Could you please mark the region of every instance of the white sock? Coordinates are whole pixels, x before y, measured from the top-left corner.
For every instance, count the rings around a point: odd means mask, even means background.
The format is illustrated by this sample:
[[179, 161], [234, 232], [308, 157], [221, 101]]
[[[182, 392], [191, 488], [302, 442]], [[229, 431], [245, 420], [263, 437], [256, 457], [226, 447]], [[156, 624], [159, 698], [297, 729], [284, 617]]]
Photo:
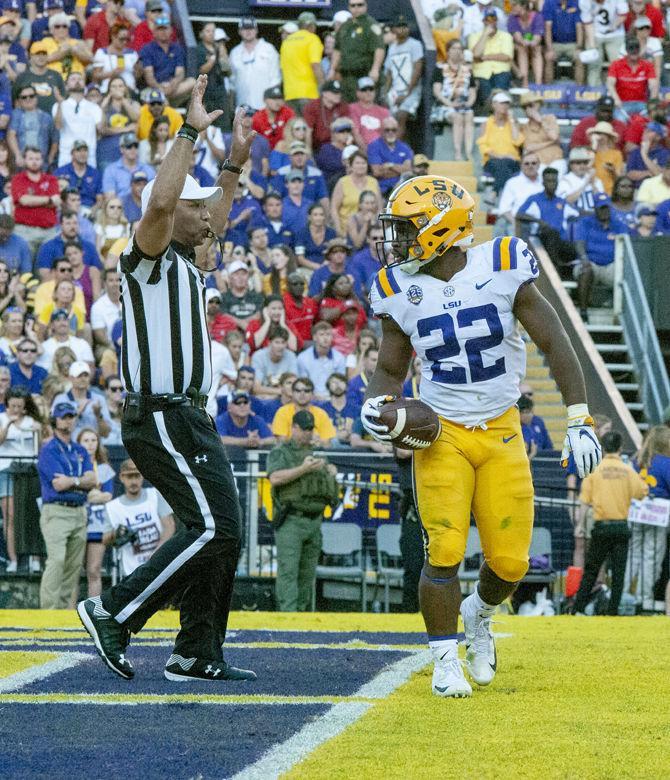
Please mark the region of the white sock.
[[479, 593], [478, 585], [474, 592], [474, 603], [477, 611], [484, 611], [493, 614], [495, 611], [498, 605], [491, 605], [483, 601]]
[[449, 657], [456, 657], [458, 653], [458, 640], [455, 638], [451, 639], [445, 639], [429, 640], [429, 647], [435, 661], [439, 661]]

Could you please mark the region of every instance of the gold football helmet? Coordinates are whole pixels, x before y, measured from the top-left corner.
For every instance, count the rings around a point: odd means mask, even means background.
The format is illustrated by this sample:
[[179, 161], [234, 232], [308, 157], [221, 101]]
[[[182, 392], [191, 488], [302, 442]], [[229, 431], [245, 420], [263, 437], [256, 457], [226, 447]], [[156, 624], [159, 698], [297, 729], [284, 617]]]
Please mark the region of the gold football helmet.
[[424, 266], [451, 247], [469, 245], [474, 239], [473, 223], [475, 203], [471, 195], [455, 181], [442, 176], [425, 175], [413, 178], [397, 186], [390, 195], [386, 209], [379, 217], [384, 229], [384, 240], [377, 242], [377, 251], [380, 262], [386, 266], [400, 266], [401, 270], [409, 274], [415, 274]]

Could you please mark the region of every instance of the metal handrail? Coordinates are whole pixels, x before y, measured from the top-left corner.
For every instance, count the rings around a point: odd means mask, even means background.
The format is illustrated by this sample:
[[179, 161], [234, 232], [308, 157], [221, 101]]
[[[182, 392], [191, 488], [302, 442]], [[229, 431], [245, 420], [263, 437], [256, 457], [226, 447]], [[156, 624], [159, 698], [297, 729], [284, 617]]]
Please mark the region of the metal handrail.
[[625, 235], [617, 238], [617, 256], [622, 259], [618, 264], [619, 281], [617, 294], [615, 298], [615, 313], [619, 315], [626, 343], [641, 386], [640, 394], [647, 420], [652, 424], [662, 423], [663, 413], [670, 404], [670, 383], [661, 351], [660, 346], [630, 236]]

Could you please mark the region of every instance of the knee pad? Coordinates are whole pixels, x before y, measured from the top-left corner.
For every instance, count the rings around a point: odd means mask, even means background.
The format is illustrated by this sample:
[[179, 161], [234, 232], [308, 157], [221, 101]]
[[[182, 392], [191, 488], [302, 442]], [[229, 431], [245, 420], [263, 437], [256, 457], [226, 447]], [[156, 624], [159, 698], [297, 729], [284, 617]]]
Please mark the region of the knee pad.
[[486, 561], [488, 565], [495, 575], [506, 582], [515, 583], [523, 579], [529, 567], [528, 559], [520, 559], [502, 556], [498, 556]]
[[463, 559], [465, 551], [465, 546], [464, 541], [459, 534], [455, 534], [446, 533], [430, 539], [427, 549], [427, 557], [428, 563], [432, 566], [442, 568], [446, 568], [459, 565]]

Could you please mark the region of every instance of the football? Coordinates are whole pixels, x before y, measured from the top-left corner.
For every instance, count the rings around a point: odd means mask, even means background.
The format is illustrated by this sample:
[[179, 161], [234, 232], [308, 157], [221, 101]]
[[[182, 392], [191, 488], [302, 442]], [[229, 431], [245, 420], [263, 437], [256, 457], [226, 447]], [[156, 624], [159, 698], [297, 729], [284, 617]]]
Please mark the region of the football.
[[399, 448], [408, 449], [422, 449], [431, 445], [439, 437], [441, 426], [438, 415], [426, 404], [417, 399], [401, 398], [386, 402], [380, 408], [380, 421], [387, 426], [391, 434], [393, 444]]

